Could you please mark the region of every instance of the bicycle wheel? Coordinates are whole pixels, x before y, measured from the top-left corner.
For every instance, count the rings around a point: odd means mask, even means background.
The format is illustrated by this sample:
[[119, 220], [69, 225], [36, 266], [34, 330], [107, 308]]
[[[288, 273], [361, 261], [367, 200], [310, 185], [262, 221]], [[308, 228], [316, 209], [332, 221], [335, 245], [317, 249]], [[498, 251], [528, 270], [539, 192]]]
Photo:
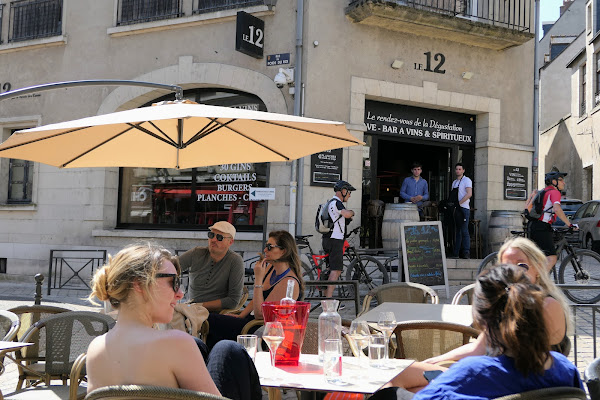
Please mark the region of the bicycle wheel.
[[[560, 266], [559, 271], [559, 280], [560, 284], [579, 285], [585, 286], [589, 284], [594, 285], [600, 284], [600, 255], [590, 250], [582, 249], [577, 249], [574, 254], [567, 256]], [[565, 295], [572, 301], [578, 304], [594, 304], [600, 300], [600, 290], [582, 289], [583, 290], [570, 289], [564, 291]], [[576, 274], [576, 261], [575, 256], [583, 269], [583, 274]]]
[[482, 261], [478, 268], [477, 275], [481, 274], [482, 271], [492, 268], [497, 264], [497, 256], [498, 252], [493, 252], [489, 254], [482, 260]]
[[[315, 279], [313, 271], [310, 265], [301, 260], [301, 264], [302, 278], [304, 281], [311, 280], [311, 281]], [[304, 297], [313, 297], [317, 289], [315, 286], [305, 286], [305, 292]]]
[[[385, 268], [378, 259], [372, 256], [365, 255], [360, 257], [360, 259], [362, 266], [358, 263], [359, 259], [354, 259], [346, 269], [346, 280], [359, 280], [359, 298], [364, 296], [367, 292], [373, 288], [389, 282], [389, 276]], [[354, 296], [354, 286], [348, 286], [347, 288], [350, 296]], [[366, 274], [361, 271], [366, 271]]]

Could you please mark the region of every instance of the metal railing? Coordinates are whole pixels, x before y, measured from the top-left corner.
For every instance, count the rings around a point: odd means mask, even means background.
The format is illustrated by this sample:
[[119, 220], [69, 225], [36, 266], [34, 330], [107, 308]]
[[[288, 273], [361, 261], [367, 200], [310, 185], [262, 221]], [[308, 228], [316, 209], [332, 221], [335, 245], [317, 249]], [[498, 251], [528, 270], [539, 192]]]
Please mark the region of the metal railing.
[[242, 8], [264, 4], [264, 0], [195, 0], [195, 4], [193, 10], [193, 14], [200, 14], [219, 11], [223, 10], [232, 9]]
[[66, 288], [84, 290], [90, 290], [90, 286], [88, 285], [96, 270], [106, 263], [107, 257], [107, 250], [50, 250], [47, 294], [51, 295], [51, 289], [61, 289]]
[[[598, 357], [598, 340], [597, 336], [598, 330], [597, 325], [598, 317], [600, 314], [600, 304], [570, 304], [573, 318], [573, 335], [572, 346], [569, 358], [573, 360], [574, 364], [581, 369], [587, 367], [591, 361]], [[558, 284], [557, 286], [563, 290], [600, 290], [600, 285], [578, 285]]]
[[9, 33], [8, 42], [21, 41], [53, 36], [61, 35], [62, 31], [62, 0], [22, 0], [10, 2]]
[[117, 26], [167, 19], [172, 18], [177, 18], [183, 16], [182, 5], [182, 0], [119, 0], [118, 14], [117, 21]]
[[[526, 0], [370, 0], [374, 3], [390, 3], [435, 13], [464, 18], [522, 32], [533, 32], [532, 26], [533, 24], [533, 2]], [[350, 0], [350, 6], [357, 5], [364, 2], [366, 0]]]

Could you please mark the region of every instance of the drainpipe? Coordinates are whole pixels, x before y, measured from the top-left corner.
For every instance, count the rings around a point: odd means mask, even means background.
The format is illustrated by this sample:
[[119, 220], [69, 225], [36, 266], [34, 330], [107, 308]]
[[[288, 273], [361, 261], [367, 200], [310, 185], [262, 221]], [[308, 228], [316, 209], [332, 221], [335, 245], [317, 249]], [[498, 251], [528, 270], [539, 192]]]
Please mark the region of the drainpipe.
[[[302, 206], [303, 167], [303, 159], [292, 161], [291, 174], [290, 195], [289, 233], [301, 234]], [[301, 116], [302, 84], [302, 64], [303, 60], [302, 56], [303, 44], [303, 6], [304, 0], [297, 0], [296, 42], [295, 67], [294, 75], [295, 83], [294, 108], [294, 116]]]
[[535, 0], [534, 7], [535, 5], [535, 27], [534, 60], [534, 77], [533, 110], [533, 140], [534, 150], [532, 164], [532, 190], [537, 189], [538, 171], [539, 145], [539, 64], [538, 60], [539, 44], [539, 32], [540, 10], [540, 0]]

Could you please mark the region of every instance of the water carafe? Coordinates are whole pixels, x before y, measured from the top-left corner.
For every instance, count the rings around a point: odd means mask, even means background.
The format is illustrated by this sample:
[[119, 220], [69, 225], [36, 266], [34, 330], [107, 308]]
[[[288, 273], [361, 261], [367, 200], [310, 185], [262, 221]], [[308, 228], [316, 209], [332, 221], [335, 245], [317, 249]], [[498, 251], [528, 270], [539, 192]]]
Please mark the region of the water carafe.
[[319, 316], [318, 325], [318, 350], [319, 360], [322, 361], [325, 347], [325, 339], [336, 339], [341, 340], [341, 318], [337, 311], [339, 303], [339, 300], [322, 300], [321, 304], [323, 311]]

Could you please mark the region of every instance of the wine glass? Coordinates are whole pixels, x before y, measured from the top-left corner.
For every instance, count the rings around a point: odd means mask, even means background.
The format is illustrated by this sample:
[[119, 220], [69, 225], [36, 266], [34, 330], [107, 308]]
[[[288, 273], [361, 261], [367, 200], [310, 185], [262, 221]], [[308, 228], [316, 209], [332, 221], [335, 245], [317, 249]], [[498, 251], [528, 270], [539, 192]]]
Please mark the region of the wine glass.
[[364, 350], [368, 344], [370, 333], [370, 329], [366, 321], [358, 321], [354, 320], [351, 324], [348, 335], [353, 342], [358, 351], [359, 355], [359, 363], [362, 363], [362, 361], [365, 357]]
[[[280, 345], [284, 339], [284, 332], [282, 324], [279, 322], [267, 322], [265, 325], [262, 338], [267, 344], [270, 351], [272, 370], [275, 376], [275, 358], [277, 350]], [[271, 379], [277, 379], [274, 375]]]
[[389, 340], [393, 332], [397, 325], [395, 316], [393, 312], [379, 312], [378, 328], [383, 334], [385, 338], [385, 359], [389, 361]]

